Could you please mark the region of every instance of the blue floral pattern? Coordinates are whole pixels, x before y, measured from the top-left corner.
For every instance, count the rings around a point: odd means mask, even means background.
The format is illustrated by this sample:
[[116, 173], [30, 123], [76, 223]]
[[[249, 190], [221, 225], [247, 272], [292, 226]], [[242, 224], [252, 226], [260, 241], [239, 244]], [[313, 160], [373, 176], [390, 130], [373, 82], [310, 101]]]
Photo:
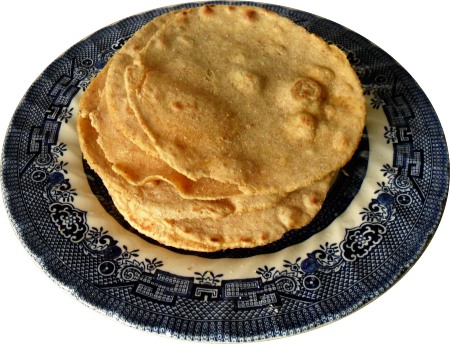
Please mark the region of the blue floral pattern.
[[346, 233], [343, 241], [339, 243], [331, 243], [327, 242], [312, 252], [307, 254], [305, 258], [298, 257], [294, 262], [284, 261], [285, 270], [276, 270], [274, 266], [270, 268], [266, 265], [257, 269], [256, 273], [266, 280], [276, 279], [281, 274], [295, 277], [307, 289], [311, 288], [316, 289], [320, 286], [320, 273], [338, 272], [345, 264], [365, 257], [382, 241], [388, 230], [388, 224], [395, 220], [396, 207], [411, 204], [411, 198], [407, 193], [412, 184], [407, 177], [398, 175], [399, 170], [386, 163], [381, 170], [388, 181], [377, 182], [379, 187], [375, 192], [376, 198], [372, 199], [368, 206], [363, 208], [360, 213], [363, 222], [359, 226], [346, 229]]
[[65, 204], [55, 203], [50, 206], [50, 216], [59, 231], [64, 237], [69, 239], [73, 242], [79, 242], [84, 240], [88, 227], [86, 223], [86, 212], [79, 210], [75, 208], [70, 204]]
[[[307, 254], [304, 258], [298, 257], [293, 261], [283, 260], [283, 270], [265, 265], [257, 269], [255, 273], [260, 276], [264, 283], [272, 282], [284, 286], [284, 292], [295, 293], [300, 291], [301, 287], [310, 290], [315, 290], [321, 287], [321, 274], [337, 272], [347, 263], [363, 258], [369, 254], [373, 248], [380, 243], [387, 232], [388, 224], [395, 220], [396, 206], [403, 206], [410, 203], [408, 192], [412, 185], [408, 177], [399, 174], [399, 170], [386, 163], [381, 170], [386, 179], [377, 183], [379, 188], [375, 192], [376, 197], [360, 212], [362, 222], [359, 226], [347, 229], [343, 241], [339, 243], [324, 243], [317, 249]], [[58, 201], [63, 203], [54, 203], [50, 206], [51, 216], [61, 234], [75, 242], [87, 241], [83, 244], [87, 252], [101, 254], [109, 259], [109, 265], [103, 262], [99, 268], [100, 273], [111, 275], [114, 270], [119, 280], [123, 282], [137, 282], [143, 274], [154, 274], [165, 264], [156, 258], [140, 260], [138, 249], [130, 249], [126, 246], [119, 247], [117, 240], [111, 238], [103, 228], [93, 228], [88, 231], [88, 227], [85, 212], [74, 208], [71, 203], [76, 195], [75, 190], [70, 187], [70, 183], [65, 177], [67, 163], [58, 160], [64, 153], [66, 145], [60, 142], [52, 151], [53, 157], [47, 161], [51, 166], [46, 167], [40, 162], [35, 164], [36, 171], [44, 169], [50, 172], [47, 179], [48, 184], [46, 197], [54, 202]], [[195, 272], [194, 283], [214, 286], [219, 285], [224, 274], [211, 271]], [[385, 132], [396, 132], [387, 128]]]

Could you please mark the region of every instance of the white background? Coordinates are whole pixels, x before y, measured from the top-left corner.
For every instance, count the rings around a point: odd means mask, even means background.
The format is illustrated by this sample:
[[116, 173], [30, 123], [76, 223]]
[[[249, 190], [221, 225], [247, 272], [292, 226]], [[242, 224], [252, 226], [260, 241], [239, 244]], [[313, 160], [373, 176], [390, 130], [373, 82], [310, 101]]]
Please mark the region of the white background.
[[[2, 203], [0, 207], [0, 343], [136, 343], [141, 342], [173, 343], [179, 341], [138, 331], [103, 315], [81, 303], [53, 282], [35, 263], [26, 252], [11, 226]], [[10, 120], [20, 100], [36, 77], [58, 56], [73, 45], [95, 31], [125, 17], [166, 5], [176, 4], [176, 1], [93, 1], [1, 1], [0, 8], [0, 105], [0, 139], [2, 144]], [[446, 210], [437, 233], [422, 257], [402, 279], [378, 299], [350, 316], [329, 325], [301, 335], [276, 341], [286, 344], [302, 341], [315, 344], [361, 342], [366, 343], [450, 343], [448, 333], [450, 304], [448, 290], [450, 236], [448, 229], [450, 222], [450, 209]], [[274, 1], [268, 2], [286, 5], [325, 17], [349, 28], [367, 38], [394, 57], [415, 79], [426, 93], [434, 107], [448, 136], [450, 136], [450, 125], [447, 101], [450, 77], [449, 73], [448, 40], [444, 32], [449, 32], [448, 13], [444, 8], [445, 1], [431, 1], [401, 2], [392, 0], [364, 1]]]

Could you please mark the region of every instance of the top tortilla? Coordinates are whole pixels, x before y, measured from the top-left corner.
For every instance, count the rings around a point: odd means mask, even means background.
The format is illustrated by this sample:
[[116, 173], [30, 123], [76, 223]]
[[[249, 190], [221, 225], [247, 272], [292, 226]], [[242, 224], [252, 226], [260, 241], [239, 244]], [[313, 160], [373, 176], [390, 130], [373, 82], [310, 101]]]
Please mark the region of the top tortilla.
[[120, 133], [143, 150], [154, 157], [158, 157], [158, 154], [154, 146], [148, 138], [144, 131], [140, 126], [133, 112], [128, 103], [123, 72], [127, 65], [132, 64], [137, 54], [145, 47], [148, 42], [158, 30], [174, 17], [177, 11], [173, 11], [161, 15], [150, 21], [137, 31], [111, 59], [108, 63], [108, 71], [104, 77], [105, 100], [108, 108], [110, 120]]
[[155, 180], [163, 180], [176, 187], [181, 196], [188, 199], [199, 199], [210, 200], [242, 195], [236, 185], [225, 184], [208, 178], [204, 178], [194, 181], [179, 173], [173, 169], [163, 161], [149, 152], [142, 149], [128, 138], [118, 129], [107, 108], [104, 93], [104, 87], [106, 76], [109, 70], [109, 64], [107, 64], [91, 83], [80, 103], [80, 116], [90, 119], [92, 125], [97, 132], [97, 142], [114, 171], [121, 176], [132, 185], [142, 185]]
[[[151, 38], [155, 32], [174, 16], [176, 11], [161, 15], [145, 25], [132, 36], [126, 43], [111, 59], [103, 69], [90, 84], [80, 103], [80, 116], [89, 117], [98, 134], [98, 142], [113, 170], [133, 185], [142, 185], [155, 180], [163, 180], [175, 186], [183, 198], [194, 199], [211, 200], [243, 195], [235, 185], [227, 184], [204, 178], [194, 181], [179, 173], [160, 159], [152, 143], [140, 126], [127, 101], [124, 78], [119, 78], [115, 75], [121, 70], [123, 74], [126, 65], [132, 63], [134, 55], [141, 50]], [[282, 198], [282, 194], [266, 197], [268, 204]]]
[[178, 12], [171, 21], [159, 29], [141, 52], [134, 65], [126, 67], [125, 78], [128, 98], [138, 120], [162, 159], [176, 170], [194, 180], [206, 177], [238, 186], [246, 194], [289, 192], [308, 185], [339, 169], [351, 158], [359, 142], [365, 122], [365, 104], [359, 81], [343, 52], [289, 20], [269, 11], [257, 7], [218, 5], [194, 8]]

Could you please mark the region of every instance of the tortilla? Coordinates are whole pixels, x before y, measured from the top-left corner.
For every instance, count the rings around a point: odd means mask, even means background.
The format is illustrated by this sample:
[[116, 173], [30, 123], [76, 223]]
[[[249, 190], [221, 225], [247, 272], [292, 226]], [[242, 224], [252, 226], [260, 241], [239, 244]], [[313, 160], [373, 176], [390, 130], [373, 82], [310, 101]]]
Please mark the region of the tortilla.
[[127, 67], [125, 77], [128, 99], [142, 127], [154, 145], [161, 159], [176, 170], [191, 179], [209, 178], [226, 183], [235, 184], [246, 194], [289, 192], [310, 185], [342, 167], [352, 156], [360, 140], [365, 120], [365, 103], [359, 81], [343, 52], [289, 20], [269, 11], [257, 7], [218, 5], [193, 8], [178, 12], [173, 19], [157, 31], [132, 65]]
[[178, 11], [172, 11], [161, 15], [152, 20], [139, 29], [111, 59], [108, 64], [108, 72], [105, 78], [105, 93], [106, 101], [111, 120], [116, 128], [127, 138], [137, 145], [143, 150], [154, 157], [158, 157], [158, 153], [156, 152], [155, 148], [139, 124], [133, 112], [128, 103], [123, 74], [126, 66], [133, 63], [134, 59], [141, 49], [143, 49], [156, 32], [175, 16]]
[[[211, 200], [229, 198], [236, 208], [236, 212], [248, 212], [273, 206], [286, 195], [282, 193], [263, 195], [254, 195], [250, 196], [244, 195], [235, 186], [204, 178], [194, 181], [175, 171], [161, 160], [143, 151], [131, 141], [126, 139], [114, 126], [109, 116], [101, 90], [108, 68], [108, 64], [96, 77], [88, 88], [80, 104], [80, 113], [81, 117], [90, 119], [92, 125], [96, 130], [96, 140], [105, 157], [111, 165], [111, 169], [131, 184], [137, 186], [156, 180], [161, 180], [167, 182], [176, 187], [181, 197], [188, 199]], [[90, 103], [85, 103], [87, 98]]]
[[228, 216], [216, 219], [206, 218], [198, 219], [194, 218], [173, 220], [169, 219], [162, 220], [154, 217], [150, 214], [139, 211], [141, 205], [135, 200], [124, 201], [113, 197], [113, 201], [126, 220], [137, 230], [141, 233], [156, 240], [165, 245], [186, 250], [208, 252], [237, 248], [250, 248], [267, 244], [279, 239], [287, 232], [293, 229], [302, 227], [310, 223], [319, 211], [332, 184], [335, 174], [331, 174], [322, 180], [314, 183], [310, 186], [290, 193], [285, 199], [274, 207], [241, 214], [232, 214]]
[[289, 20], [264, 9], [246, 6], [208, 5], [196, 8], [170, 12], [143, 26], [108, 63], [92, 82], [81, 99], [77, 128], [84, 157], [92, 168], [101, 178], [118, 210], [135, 229], [165, 245], [187, 250], [208, 252], [265, 245], [281, 238], [287, 231], [308, 225], [320, 210], [337, 172], [352, 156], [360, 140], [365, 120], [365, 104], [359, 82], [344, 53]]
[[132, 200], [139, 203], [141, 207], [146, 213], [161, 219], [202, 218], [202, 217], [219, 218], [230, 214], [234, 212], [236, 208], [230, 201], [226, 200], [209, 201], [199, 200], [186, 200], [181, 197], [177, 191], [171, 184], [163, 182], [148, 183], [138, 187], [130, 184], [123, 178], [112, 170], [111, 164], [107, 160], [104, 155], [103, 151], [97, 143], [97, 138], [98, 134], [92, 126], [89, 119], [79, 115], [77, 123], [80, 145], [84, 157], [92, 169], [99, 175], [111, 196], [122, 199], [127, 203]]
[[[108, 63], [92, 82], [87, 91], [80, 106], [80, 113], [84, 116], [89, 115], [92, 124], [98, 133], [98, 142], [108, 160], [112, 165], [113, 170], [134, 185], [141, 185], [153, 180], [163, 180], [177, 187], [183, 197], [199, 199], [217, 199], [242, 194], [236, 185], [226, 184], [214, 180], [202, 179], [195, 182], [174, 170], [160, 159], [153, 145], [139, 125], [136, 118], [127, 104], [126, 100], [123, 77], [117, 78], [114, 71], [121, 68], [121, 63], [131, 62], [133, 53], [137, 52], [151, 37], [175, 12], [170, 12], [155, 19], [142, 27], [122, 48]], [[106, 96], [110, 88], [110, 99]], [[274, 200], [274, 195], [269, 198]]]
[[103, 151], [106, 158], [111, 164], [113, 170], [133, 185], [141, 185], [156, 180], [164, 180], [177, 188], [182, 197], [200, 199], [217, 199], [237, 195], [242, 195], [237, 186], [203, 178], [195, 182], [174, 170], [163, 161], [147, 151], [143, 150], [123, 135], [121, 131], [116, 128], [106, 105], [103, 89], [109, 65], [106, 66], [92, 82], [83, 98], [92, 100], [88, 105], [83, 101], [80, 105], [80, 114], [84, 117], [89, 116], [92, 125], [97, 131], [97, 142]]

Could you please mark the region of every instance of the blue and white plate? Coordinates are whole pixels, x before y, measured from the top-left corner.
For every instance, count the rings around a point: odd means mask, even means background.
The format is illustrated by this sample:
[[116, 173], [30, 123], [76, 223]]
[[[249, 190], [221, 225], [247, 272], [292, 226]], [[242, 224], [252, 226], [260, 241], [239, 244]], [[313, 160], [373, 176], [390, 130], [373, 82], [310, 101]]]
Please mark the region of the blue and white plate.
[[445, 205], [448, 189], [448, 153], [442, 128], [428, 99], [410, 75], [387, 54], [359, 35], [335, 23], [298, 10], [266, 4], [253, 4], [278, 12], [342, 48], [361, 79], [369, 108], [366, 129], [360, 145], [353, 159], [343, 168], [320, 213], [306, 228], [289, 232], [280, 240], [264, 247], [232, 250], [208, 254], [183, 251], [165, 247], [135, 233], [117, 212], [100, 180], [83, 161], [76, 130], [78, 100], [90, 82], [112, 56], [136, 30], [153, 18], [174, 8], [199, 6], [193, 3], [154, 10], [125, 19], [99, 31], [74, 46], [51, 64], [31, 86], [14, 115], [4, 144], [2, 178], [5, 203], [16, 231], [28, 251], [47, 273], [82, 301], [112, 317], [143, 330], [189, 340], [230, 341], [253, 341], [286, 336], [306, 331], [346, 316], [382, 294], [402, 276], [421, 255], [436, 230]]

